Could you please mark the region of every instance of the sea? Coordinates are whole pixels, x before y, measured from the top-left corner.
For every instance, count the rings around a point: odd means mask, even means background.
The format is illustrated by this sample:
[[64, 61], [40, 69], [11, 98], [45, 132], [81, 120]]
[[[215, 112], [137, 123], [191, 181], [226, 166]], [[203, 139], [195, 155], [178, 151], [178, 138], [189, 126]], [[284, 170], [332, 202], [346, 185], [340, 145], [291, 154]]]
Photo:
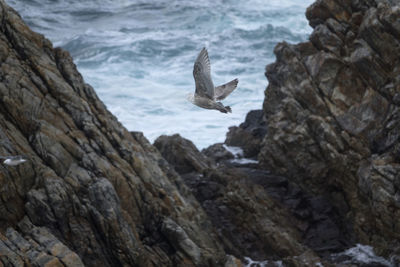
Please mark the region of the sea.
[[[152, 142], [160, 135], [178, 134], [191, 140], [200, 149], [224, 140], [229, 127], [241, 124], [250, 110], [261, 109], [268, 82], [264, 74], [266, 65], [275, 61], [273, 50], [278, 42], [298, 43], [307, 40], [312, 30], [305, 17], [305, 10], [314, 0], [135, 0], [5, 0], [8, 4], [18, 11], [24, 20], [34, 31], [44, 34], [54, 45], [69, 51], [86, 82], [92, 85], [100, 98], [108, 108], [129, 131], [141, 131]], [[193, 64], [202, 47], [208, 48], [211, 65], [211, 73], [215, 86], [239, 78], [238, 88], [222, 102], [234, 111], [230, 114], [224, 114], [217, 111], [198, 108], [186, 100], [187, 93], [194, 93]], [[339, 264], [353, 264], [357, 266], [377, 266], [396, 267], [395, 259], [385, 259], [375, 255], [372, 247], [358, 244], [352, 248], [332, 255], [330, 260]], [[246, 266], [283, 266], [281, 261], [255, 261], [245, 256]], [[238, 162], [251, 160], [241, 158], [241, 150], [230, 147]]]
[[[398, 260], [394, 256], [389, 259], [384, 258], [376, 255], [372, 247], [367, 245], [357, 244], [353, 247], [349, 248], [342, 252], [332, 254], [329, 258], [324, 260], [330, 262], [329, 266], [333, 266], [332, 265], [340, 267], [349, 266], [356, 267], [398, 267]], [[275, 261], [270, 260], [258, 261], [253, 260], [248, 257], [244, 257], [245, 263], [244, 267], [286, 267], [281, 260]], [[327, 265], [327, 264], [321, 262], [317, 262], [312, 265], [312, 267], [323, 267]]]
[[[43, 34], [57, 47], [61, 47], [70, 52], [78, 69], [87, 83], [93, 86], [97, 94], [107, 107], [129, 131], [141, 131], [152, 143], [159, 135], [169, 135], [177, 133], [191, 140], [200, 149], [215, 143], [224, 141], [229, 127], [241, 124], [250, 110], [261, 109], [268, 82], [264, 74], [266, 65], [275, 61], [273, 50], [278, 42], [298, 43], [307, 40], [312, 30], [305, 17], [305, 10], [314, 0], [131, 0], [6, 0], [7, 3], [17, 10], [27, 24], [35, 31]], [[198, 54], [204, 46], [208, 49], [211, 64], [211, 73], [215, 86], [239, 78], [238, 88], [222, 102], [232, 107], [232, 113], [224, 114], [214, 110], [201, 109], [187, 101], [186, 96], [194, 91], [193, 64]]]

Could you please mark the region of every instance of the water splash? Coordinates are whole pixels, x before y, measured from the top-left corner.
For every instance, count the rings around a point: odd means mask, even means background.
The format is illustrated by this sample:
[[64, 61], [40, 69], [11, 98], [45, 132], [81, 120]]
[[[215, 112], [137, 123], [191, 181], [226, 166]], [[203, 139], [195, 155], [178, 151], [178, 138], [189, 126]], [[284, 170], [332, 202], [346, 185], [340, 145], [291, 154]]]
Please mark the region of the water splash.
[[267, 261], [269, 260], [261, 261], [255, 261], [248, 257], [244, 257], [245, 261], [245, 267], [284, 267], [282, 261]]
[[[306, 40], [311, 30], [304, 14], [306, 8], [314, 0], [272, 0], [267, 2], [259, 0], [221, 0], [189, 1], [169, 0], [106, 1], [94, 0], [89, 1], [73, 0], [9, 0], [8, 3], [16, 9], [34, 30], [44, 34], [57, 46], [61, 46], [69, 51], [86, 81], [91, 84], [112, 113], [130, 130], [141, 131], [152, 141], [160, 135], [178, 133], [194, 142], [201, 149], [213, 143], [224, 141], [228, 127], [242, 122], [249, 110], [261, 108], [267, 81], [264, 75], [265, 65], [274, 61], [273, 49], [277, 42], [284, 41], [295, 43]], [[239, 78], [238, 88], [223, 103], [232, 107], [233, 113], [228, 115], [199, 108], [186, 101], [185, 96], [194, 90], [192, 71], [194, 60], [203, 46], [208, 47], [211, 63], [211, 72], [216, 85]]]
[[367, 245], [357, 244], [356, 246], [348, 249], [343, 252], [331, 255], [332, 261], [336, 263], [347, 264], [354, 264], [358, 266], [361, 265], [375, 266], [390, 267], [396, 267], [395, 263], [389, 261], [382, 257], [376, 255], [372, 247]]

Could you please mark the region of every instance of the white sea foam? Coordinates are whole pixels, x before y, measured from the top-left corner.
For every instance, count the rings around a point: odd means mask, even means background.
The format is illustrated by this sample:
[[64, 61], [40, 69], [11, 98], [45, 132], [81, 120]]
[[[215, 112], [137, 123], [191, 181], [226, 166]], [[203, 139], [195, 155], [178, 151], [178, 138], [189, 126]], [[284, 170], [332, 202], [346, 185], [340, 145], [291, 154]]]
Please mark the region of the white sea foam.
[[234, 146], [228, 146], [224, 144], [223, 146], [226, 150], [234, 155], [234, 159], [231, 159], [230, 162], [240, 164], [257, 164], [260, 163], [256, 160], [247, 158], [243, 158], [244, 156], [244, 152], [242, 148]]
[[[396, 263], [390, 261], [382, 257], [376, 255], [372, 247], [367, 245], [357, 244], [356, 246], [348, 249], [342, 252], [333, 254], [331, 256], [331, 261], [335, 263], [340, 265], [347, 264], [358, 266], [362, 265], [366, 265], [388, 267], [397, 267]], [[280, 266], [284, 266], [281, 261], [267, 261], [269, 260], [261, 261], [255, 261], [248, 257], [244, 257], [245, 261], [246, 267], [251, 267]], [[324, 265], [320, 262], [315, 264], [318, 266], [323, 267]]]
[[[304, 14], [306, 8], [314, 0], [271, 0], [267, 2], [260, 0], [236, 0], [216, 1], [140, 0], [132, 1], [124, 0], [110, 1], [92, 0], [88, 1], [74, 0], [11, 0], [7, 2], [19, 11], [25, 21], [36, 31], [43, 33], [57, 46], [61, 46], [70, 51], [79, 70], [87, 82], [93, 86], [99, 96], [107, 106], [129, 130], [142, 131], [151, 142], [160, 135], [178, 133], [194, 142], [201, 149], [213, 143], [224, 141], [229, 126], [241, 124], [249, 110], [261, 108], [267, 81], [264, 75], [265, 65], [274, 61], [273, 49], [277, 42], [284, 41], [295, 43], [305, 40], [311, 31]], [[238, 88], [223, 103], [232, 107], [233, 114], [222, 114], [217, 111], [200, 109], [188, 102], [185, 98], [186, 94], [194, 91], [194, 81], [192, 75], [193, 62], [203, 46], [207, 46], [210, 55], [212, 76], [216, 85], [239, 78]]]
[[239, 147], [235, 146], [228, 146], [224, 144], [223, 147], [229, 152], [233, 154], [235, 158], [242, 158], [244, 154], [243, 149]]
[[338, 261], [339, 259], [341, 264], [375, 264], [381, 266], [392, 267], [396, 267], [395, 264], [387, 260], [382, 257], [376, 255], [372, 247], [367, 245], [358, 244], [354, 247], [350, 248], [343, 252], [331, 255], [333, 261]]
[[245, 261], [245, 267], [268, 267], [266, 266], [275, 267], [284, 267], [282, 261], [267, 261], [269, 260], [261, 261], [255, 261], [253, 260], [249, 257], [244, 257]]
[[239, 158], [237, 159], [232, 159], [231, 162], [239, 164], [257, 164], [260, 163], [256, 160], [251, 159], [247, 158]]

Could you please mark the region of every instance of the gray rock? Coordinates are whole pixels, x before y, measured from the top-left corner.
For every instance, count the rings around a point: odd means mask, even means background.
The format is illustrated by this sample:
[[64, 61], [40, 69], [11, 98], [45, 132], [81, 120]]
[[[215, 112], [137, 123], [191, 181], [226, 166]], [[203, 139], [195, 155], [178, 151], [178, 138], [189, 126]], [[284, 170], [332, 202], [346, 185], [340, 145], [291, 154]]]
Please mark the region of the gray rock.
[[195, 265], [199, 265], [201, 262], [201, 251], [199, 247], [191, 240], [183, 229], [175, 222], [171, 218], [166, 218], [163, 222], [161, 228], [162, 232], [170, 242], [174, 245], [177, 250], [181, 250], [187, 255], [188, 255]]
[[[267, 66], [266, 75], [269, 81], [263, 108], [268, 133], [264, 138], [259, 156], [260, 165], [264, 168], [287, 177], [315, 197], [322, 196], [331, 201], [337, 210], [342, 211], [343, 224], [350, 224], [355, 231], [357, 242], [371, 245], [388, 254], [393, 253], [400, 246], [398, 233], [399, 209], [397, 192], [398, 188], [397, 179], [399, 156], [398, 136], [399, 130], [399, 107], [396, 98], [400, 90], [399, 71], [399, 51], [400, 37], [398, 30], [398, 16], [400, 7], [398, 1], [364, 1], [318, 0], [308, 8], [306, 14], [314, 31], [310, 38], [315, 49], [309, 49], [309, 42], [297, 45], [282, 43], [275, 48], [276, 62]], [[333, 230], [332, 236], [338, 236]]]
[[[16, 12], [0, 0], [0, 136], [1, 140], [0, 155], [26, 154], [30, 161], [13, 168], [0, 166], [0, 233], [1, 264], [44, 266], [79, 266], [84, 264], [90, 266], [177, 266], [196, 265], [200, 266], [223, 265], [225, 253], [221, 245], [209, 234], [215, 231], [209, 219], [181, 178], [150, 143], [139, 133], [129, 133], [107, 109], [98, 97], [92, 87], [86, 84], [77, 70], [69, 53], [59, 48], [54, 49], [51, 43], [41, 35], [33, 32], [27, 27]], [[173, 219], [198, 249], [200, 258], [188, 253], [187, 247], [176, 244], [162, 233], [161, 226], [165, 216]]]
[[210, 158], [217, 162], [229, 160], [234, 158], [234, 155], [226, 149], [223, 143], [217, 143], [215, 144], [210, 146], [202, 150], [201, 152], [209, 158]]
[[244, 153], [244, 157], [248, 158], [252, 158], [257, 157], [260, 150], [262, 140], [267, 132], [266, 124], [264, 119], [262, 110], [251, 110], [246, 116], [245, 122], [244, 122], [238, 127], [234, 126], [229, 128], [225, 142], [226, 145], [231, 146], [236, 146], [242, 148]]
[[154, 145], [161, 153], [166, 160], [172, 165], [179, 174], [183, 174], [193, 172], [202, 172], [207, 169], [211, 167], [213, 163], [200, 152], [191, 141], [183, 138], [178, 134], [170, 136], [161, 136], [156, 139]]
[[191, 142], [176, 135], [157, 139], [153, 147], [140, 132], [128, 132], [107, 109], [90, 86], [85, 83], [68, 53], [59, 48], [54, 49], [49, 41], [26, 26], [17, 13], [0, 0], [0, 154], [26, 154], [30, 160], [25, 164], [11, 168], [0, 166], [0, 263], [7, 266], [95, 266], [240, 266], [238, 260], [247, 255], [256, 260], [279, 260], [290, 266], [327, 265], [320, 257], [358, 242], [373, 245], [381, 255], [398, 254], [399, 248], [400, 171], [399, 118], [400, 72], [398, 56], [400, 39], [399, 8], [397, 1], [381, 0], [358, 1], [318, 0], [305, 13], [314, 29], [309, 42], [293, 45], [282, 43], [275, 47], [277, 61], [265, 68], [269, 83], [262, 111], [250, 111], [244, 123], [231, 129], [227, 136], [226, 144], [243, 148], [245, 157], [258, 157], [261, 166], [246, 166], [223, 164], [231, 156], [220, 143], [201, 152]]
[[85, 266], [77, 254], [72, 251], [65, 245], [61, 242], [44, 227], [35, 227], [26, 216], [18, 225], [19, 230], [24, 234], [24, 237], [18, 232], [12, 228], [8, 228], [5, 235], [0, 242], [0, 260], [7, 265], [8, 263], [14, 266], [24, 266], [32, 264], [34, 266], [67, 266], [74, 267]]
[[[234, 167], [226, 161], [221, 160], [219, 164], [181, 175], [185, 183], [192, 191], [210, 218], [224, 247], [226, 252], [240, 259], [245, 255], [257, 260], [274, 259], [278, 257], [288, 257], [295, 262], [297, 258], [292, 257], [301, 255], [311, 248], [321, 255], [329, 255], [329, 253], [343, 250], [355, 243], [350, 227], [343, 222], [341, 215], [325, 197], [316, 197], [307, 193], [285, 177], [274, 175], [267, 171], [243, 166]], [[175, 149], [163, 149], [162, 153], [165, 158], [171, 160], [170, 164], [180, 164], [181, 169], [183, 161], [190, 166], [191, 159], [204, 157], [200, 152], [189, 146], [180, 146], [179, 161], [176, 161]], [[182, 230], [177, 229], [169, 219], [164, 222], [164, 232], [170, 239], [181, 240], [187, 240]], [[171, 137], [163, 136], [163, 148], [175, 147], [180, 144], [187, 144], [191, 142], [175, 135]], [[205, 150], [208, 153], [221, 151], [222, 144], [217, 144]], [[315, 260], [320, 259], [311, 251], [308, 256]], [[229, 258], [231, 265], [237, 264], [234, 258]], [[343, 201], [338, 193], [337, 202]], [[185, 161], [185, 155], [189, 155], [189, 159]], [[342, 209], [349, 209], [343, 204]]]

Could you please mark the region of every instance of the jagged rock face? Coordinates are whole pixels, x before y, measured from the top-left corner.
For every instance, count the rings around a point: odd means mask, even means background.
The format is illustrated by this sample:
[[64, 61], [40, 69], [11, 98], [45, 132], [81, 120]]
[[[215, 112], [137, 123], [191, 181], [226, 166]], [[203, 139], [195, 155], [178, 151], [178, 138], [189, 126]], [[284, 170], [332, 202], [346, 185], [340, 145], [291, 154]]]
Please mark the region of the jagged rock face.
[[[211, 219], [226, 252], [237, 257], [249, 256], [253, 259], [263, 260], [268, 259], [280, 259], [289, 266], [313, 266], [322, 260], [313, 251], [322, 256], [326, 256], [335, 251], [342, 251], [354, 242], [352, 232], [344, 223], [338, 212], [324, 196], [312, 196], [303, 191], [294, 183], [283, 177], [272, 174], [268, 171], [243, 165], [233, 166], [223, 157], [213, 157], [219, 161], [210, 163], [211, 158], [204, 155], [214, 151], [222, 155], [222, 144], [216, 144], [200, 152], [191, 142], [177, 135], [160, 137], [155, 141], [155, 145], [171, 165], [175, 167]], [[341, 208], [346, 209], [345, 204]]]
[[263, 141], [259, 160], [264, 167], [289, 177], [314, 194], [330, 196], [334, 204], [339, 196], [350, 208], [344, 211], [343, 217], [351, 221], [359, 242], [374, 244], [381, 252], [386, 252], [399, 246], [400, 234], [400, 56], [400, 5], [398, 1], [364, 1], [318, 0], [308, 8], [306, 15], [314, 29], [309, 42], [293, 45], [282, 43], [278, 44], [275, 49], [277, 60], [266, 68], [266, 75], [269, 81], [263, 108], [267, 122], [268, 132]]
[[234, 159], [235, 157], [232, 153], [227, 150], [223, 143], [216, 143], [206, 148], [201, 151], [204, 155], [210, 158], [216, 162], [229, 160]]
[[85, 84], [68, 53], [60, 49], [54, 49], [49, 41], [42, 36], [31, 31], [22, 21], [18, 14], [0, 0], [0, 155], [26, 154], [29, 158], [29, 162], [16, 166], [0, 166], [0, 264], [54, 266], [78, 266], [83, 263], [89, 266], [221, 266], [225, 258], [224, 249], [214, 240], [212, 226], [199, 204], [183, 184], [180, 177], [142, 135], [128, 132], [106, 108], [89, 85]]
[[260, 150], [261, 143], [263, 139], [267, 132], [266, 125], [263, 115], [264, 115], [262, 110], [251, 110], [246, 116], [245, 122], [242, 123], [239, 127], [235, 126], [230, 127], [226, 138], [225, 143], [230, 146], [237, 146], [243, 148], [244, 157], [249, 158], [254, 158], [259, 154]]
[[[218, 167], [206, 157], [194, 146], [192, 142], [177, 135], [171, 136], [162, 136], [157, 139], [154, 144], [168, 161], [182, 176], [185, 182], [192, 191], [205, 210], [216, 227], [219, 237], [228, 253], [240, 257], [245, 255], [260, 260], [272, 257], [284, 257], [290, 255], [299, 255], [308, 250], [300, 244], [300, 233], [296, 231], [294, 222], [283, 218], [291, 216], [278, 206], [259, 185], [253, 184], [249, 178], [250, 175], [241, 170], [234, 168], [227, 168], [221, 165]], [[259, 171], [264, 178], [268, 178], [263, 171]]]
[[193, 172], [200, 172], [205, 169], [211, 168], [213, 164], [212, 161], [207, 158], [202, 154], [198, 151], [194, 144], [189, 140], [183, 138], [178, 134], [171, 136], [166, 136], [164, 135], [159, 137], [155, 140], [154, 145], [158, 150], [163, 152], [166, 151], [169, 153], [162, 153], [163, 157], [170, 163], [179, 174], [183, 174]]
[[[78, 255], [72, 251], [61, 242], [44, 227], [37, 227], [32, 224], [26, 216], [18, 225], [20, 232], [18, 232], [11, 228], [8, 228], [4, 236], [0, 235], [0, 249], [1, 253], [0, 260], [6, 266], [26, 266], [29, 262], [35, 266], [70, 266], [83, 267], [84, 265]], [[25, 237], [25, 238], [21, 236], [21, 232]]]

